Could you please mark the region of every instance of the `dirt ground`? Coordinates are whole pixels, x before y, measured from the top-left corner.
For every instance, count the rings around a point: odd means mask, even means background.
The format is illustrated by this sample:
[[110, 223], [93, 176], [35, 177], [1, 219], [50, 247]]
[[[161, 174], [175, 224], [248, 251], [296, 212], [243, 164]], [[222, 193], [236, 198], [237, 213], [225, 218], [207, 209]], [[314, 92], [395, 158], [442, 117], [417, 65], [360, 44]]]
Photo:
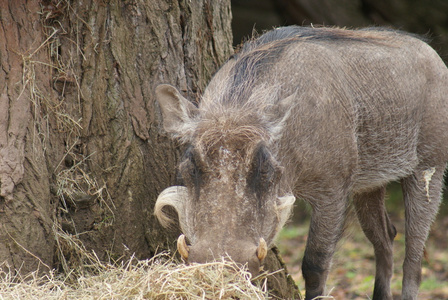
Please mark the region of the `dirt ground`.
[[[348, 228], [348, 232], [339, 245], [327, 283], [328, 295], [338, 299], [371, 299], [373, 290], [375, 272], [373, 248], [362, 232], [358, 222], [352, 221]], [[448, 300], [448, 236], [447, 232], [448, 226], [448, 205], [446, 201], [442, 210], [435, 222], [426, 245], [426, 258], [423, 263], [422, 272], [422, 282], [419, 295], [419, 300]], [[287, 225], [281, 233], [277, 244], [292, 276], [304, 296], [304, 282], [301, 272], [301, 263], [305, 247], [309, 222], [307, 216], [294, 216], [295, 220]], [[389, 214], [398, 231], [394, 244], [394, 274], [391, 285], [394, 299], [400, 299], [401, 290], [402, 266], [404, 255], [404, 212], [393, 213]], [[305, 220], [296, 221], [301, 218]]]

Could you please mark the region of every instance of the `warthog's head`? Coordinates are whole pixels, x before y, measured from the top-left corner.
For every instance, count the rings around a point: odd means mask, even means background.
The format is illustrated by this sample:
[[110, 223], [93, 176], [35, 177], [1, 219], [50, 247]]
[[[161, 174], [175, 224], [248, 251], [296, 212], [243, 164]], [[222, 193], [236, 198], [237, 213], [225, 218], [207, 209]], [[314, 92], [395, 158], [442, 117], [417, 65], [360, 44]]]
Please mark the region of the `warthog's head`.
[[162, 225], [168, 225], [171, 221], [162, 209], [166, 206], [172, 206], [177, 211], [181, 228], [184, 234], [178, 238], [178, 249], [183, 258], [191, 262], [206, 262], [229, 255], [236, 263], [247, 264], [251, 274], [257, 274], [270, 245], [288, 217], [295, 198], [290, 194], [285, 195], [279, 188], [283, 169], [275, 159], [269, 148], [269, 133], [261, 126], [256, 117], [247, 115], [241, 120], [241, 114], [232, 111], [212, 112], [199, 109], [182, 97], [176, 89], [168, 85], [161, 85], [155, 90], [162, 112], [164, 129], [189, 145], [179, 166], [179, 172], [186, 186], [173, 186], [166, 189], [160, 194], [155, 207], [155, 213]]

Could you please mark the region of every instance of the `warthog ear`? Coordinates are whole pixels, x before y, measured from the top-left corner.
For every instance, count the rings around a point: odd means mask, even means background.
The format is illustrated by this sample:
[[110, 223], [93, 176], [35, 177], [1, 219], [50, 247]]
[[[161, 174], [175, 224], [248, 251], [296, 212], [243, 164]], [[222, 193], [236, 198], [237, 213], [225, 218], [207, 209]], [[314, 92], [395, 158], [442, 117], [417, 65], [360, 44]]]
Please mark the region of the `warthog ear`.
[[162, 84], [156, 87], [156, 97], [161, 109], [163, 120], [163, 127], [168, 132], [177, 135], [184, 135], [191, 130], [192, 118], [196, 115], [198, 110], [195, 105], [182, 96], [176, 88], [167, 84]]

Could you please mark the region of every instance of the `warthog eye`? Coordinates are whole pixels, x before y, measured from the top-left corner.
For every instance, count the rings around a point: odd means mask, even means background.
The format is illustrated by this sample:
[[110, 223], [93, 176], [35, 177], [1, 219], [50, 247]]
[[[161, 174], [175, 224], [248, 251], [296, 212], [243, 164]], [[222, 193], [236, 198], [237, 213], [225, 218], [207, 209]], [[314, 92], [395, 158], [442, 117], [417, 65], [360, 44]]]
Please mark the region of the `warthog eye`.
[[264, 144], [259, 144], [255, 150], [253, 156], [252, 161], [248, 175], [247, 180], [248, 189], [257, 196], [259, 208], [263, 205], [262, 201], [263, 201], [264, 196], [269, 190], [277, 181], [281, 172], [279, 167], [272, 158], [268, 150]]
[[185, 152], [184, 154], [182, 163], [179, 166], [179, 172], [185, 184], [186, 185], [191, 187], [194, 189], [196, 198], [199, 198], [200, 188], [202, 181], [203, 176], [203, 172], [200, 165], [200, 160], [197, 153], [191, 145]]

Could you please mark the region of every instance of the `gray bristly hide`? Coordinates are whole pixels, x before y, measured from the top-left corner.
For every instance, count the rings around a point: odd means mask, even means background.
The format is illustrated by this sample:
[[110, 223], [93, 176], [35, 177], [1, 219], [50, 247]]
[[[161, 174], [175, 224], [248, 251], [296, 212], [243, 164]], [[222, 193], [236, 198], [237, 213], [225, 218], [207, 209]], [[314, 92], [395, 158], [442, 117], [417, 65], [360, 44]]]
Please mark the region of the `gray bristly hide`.
[[448, 70], [438, 55], [424, 42], [412, 36], [390, 30], [370, 29], [353, 31], [335, 28], [315, 28], [294, 26], [276, 29], [246, 43], [216, 74], [208, 86], [198, 107], [190, 103], [172, 86], [160, 85], [156, 91], [165, 130], [189, 146], [178, 168], [186, 186], [170, 188], [162, 194], [156, 205], [156, 213], [163, 223], [168, 222], [162, 208], [168, 204], [176, 208], [184, 235], [178, 240], [183, 258], [193, 262], [204, 262], [228, 255], [241, 264], [246, 264], [255, 275], [264, 259], [264, 253], [286, 221], [296, 196], [312, 204], [313, 212], [302, 268], [306, 286], [306, 300], [322, 295], [336, 244], [342, 233], [348, 199], [352, 199], [363, 230], [375, 248], [376, 274], [373, 299], [391, 299], [390, 282], [392, 274], [392, 244], [396, 231], [389, 219], [384, 204], [385, 187], [390, 181], [402, 180], [406, 213], [406, 250], [402, 299], [417, 299], [424, 245], [440, 202], [443, 175], [448, 159]]

